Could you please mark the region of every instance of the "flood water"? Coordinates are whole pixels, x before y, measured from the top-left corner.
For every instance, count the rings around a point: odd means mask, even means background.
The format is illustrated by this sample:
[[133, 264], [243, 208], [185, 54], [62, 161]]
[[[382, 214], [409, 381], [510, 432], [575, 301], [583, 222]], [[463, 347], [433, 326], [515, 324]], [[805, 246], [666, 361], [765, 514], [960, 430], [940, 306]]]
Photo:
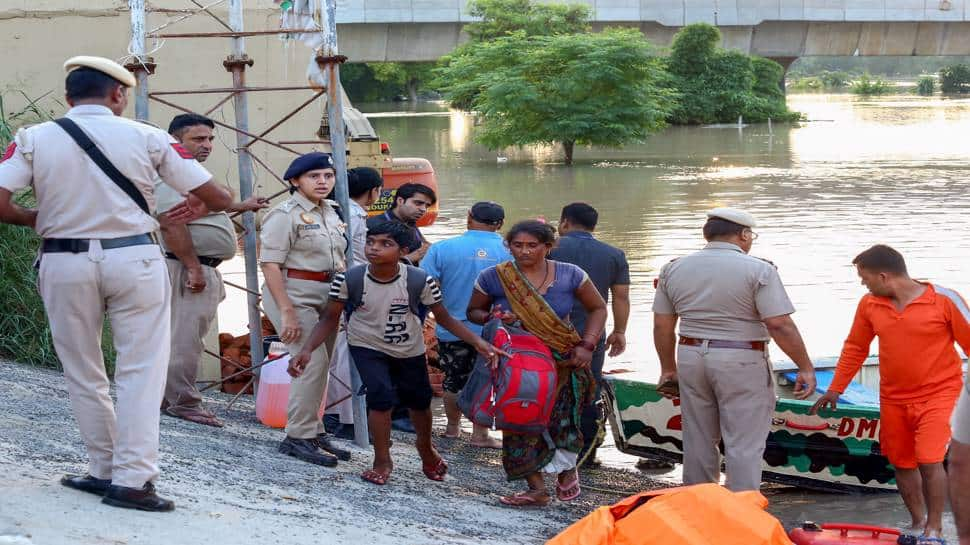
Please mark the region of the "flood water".
[[[607, 368], [630, 368], [647, 381], [657, 378], [659, 368], [651, 339], [652, 280], [665, 262], [703, 246], [701, 230], [706, 210], [720, 206], [742, 207], [758, 217], [760, 235], [751, 254], [774, 261], [796, 307], [795, 319], [813, 357], [837, 356], [863, 291], [850, 261], [857, 253], [875, 243], [888, 243], [905, 254], [911, 274], [970, 294], [970, 242], [964, 239], [970, 225], [970, 140], [965, 136], [970, 116], [970, 100], [927, 99], [904, 96], [862, 99], [847, 95], [790, 95], [789, 106], [806, 114], [809, 121], [798, 125], [758, 125], [739, 128], [672, 127], [643, 144], [620, 149], [576, 148], [576, 165], [566, 168], [556, 146], [494, 152], [474, 142], [475, 119], [432, 103], [388, 113], [395, 105], [356, 105], [366, 112], [378, 112], [371, 122], [396, 157], [425, 157], [433, 163], [439, 180], [441, 215], [424, 233], [434, 242], [464, 232], [466, 210], [477, 200], [493, 200], [505, 205], [508, 223], [541, 215], [555, 221], [563, 204], [584, 200], [600, 210], [599, 238], [625, 250], [631, 267], [633, 311], [627, 333], [628, 352], [607, 362]], [[773, 511], [788, 523], [799, 519], [838, 520], [899, 525], [908, 519], [897, 495], [858, 498], [789, 490], [772, 490]], [[230, 288], [230, 298], [220, 311], [220, 331], [245, 332], [245, 299]], [[608, 464], [632, 467], [633, 458], [609, 449], [601, 454]], [[239, 258], [222, 267], [227, 280], [244, 283]], [[948, 513], [947, 534], [956, 537]]]

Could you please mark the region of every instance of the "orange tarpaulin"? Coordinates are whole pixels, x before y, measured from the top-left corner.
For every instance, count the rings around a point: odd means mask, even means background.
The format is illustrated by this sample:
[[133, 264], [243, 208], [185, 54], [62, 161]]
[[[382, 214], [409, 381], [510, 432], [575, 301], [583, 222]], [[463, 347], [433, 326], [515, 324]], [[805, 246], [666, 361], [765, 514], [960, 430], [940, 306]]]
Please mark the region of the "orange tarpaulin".
[[601, 507], [575, 523], [549, 541], [548, 545], [792, 545], [781, 523], [764, 510], [768, 504], [767, 499], [757, 491], [734, 493], [714, 483], [647, 492], [629, 497], [611, 506]]

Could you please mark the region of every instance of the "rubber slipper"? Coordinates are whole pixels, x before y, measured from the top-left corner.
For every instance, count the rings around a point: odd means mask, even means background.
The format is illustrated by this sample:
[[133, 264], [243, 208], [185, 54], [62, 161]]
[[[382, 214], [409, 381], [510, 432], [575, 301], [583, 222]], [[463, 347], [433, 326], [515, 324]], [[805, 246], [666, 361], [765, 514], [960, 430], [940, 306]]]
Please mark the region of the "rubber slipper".
[[513, 507], [545, 507], [551, 502], [551, 498], [544, 496], [538, 498], [530, 494], [531, 490], [527, 491], [523, 491], [509, 496], [503, 496], [499, 498], [501, 504]]
[[918, 545], [946, 545], [947, 541], [943, 538], [922, 535], [917, 538], [916, 543]]
[[382, 473], [377, 471], [373, 469], [368, 469], [361, 474], [361, 478], [366, 481], [378, 485], [385, 485], [388, 481], [390, 477], [390, 473]]
[[448, 464], [444, 459], [439, 457], [437, 462], [430, 464], [426, 464], [422, 466], [422, 471], [428, 479], [435, 481], [443, 481], [448, 470]]
[[559, 500], [565, 502], [573, 500], [577, 498], [581, 494], [581, 490], [578, 472], [574, 470], [574, 479], [570, 480], [565, 483], [557, 483], [556, 488], [556, 495]]

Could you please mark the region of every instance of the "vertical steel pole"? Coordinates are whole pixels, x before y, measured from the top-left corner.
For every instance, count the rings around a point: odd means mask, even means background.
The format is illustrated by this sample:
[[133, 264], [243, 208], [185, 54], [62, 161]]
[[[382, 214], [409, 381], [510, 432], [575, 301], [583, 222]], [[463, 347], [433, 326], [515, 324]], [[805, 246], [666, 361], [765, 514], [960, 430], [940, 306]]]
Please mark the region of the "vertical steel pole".
[[145, 56], [145, 0], [128, 0], [130, 15], [131, 38], [130, 45], [130, 53], [134, 58], [126, 67], [135, 74], [137, 85], [135, 91], [135, 119], [149, 121], [148, 79], [149, 71], [146, 67], [151, 61]]
[[[335, 189], [336, 200], [348, 219], [350, 214], [349, 195], [347, 176], [347, 150], [342, 109], [342, 88], [340, 83], [336, 25], [336, 0], [325, 0], [323, 32], [324, 43], [316, 59], [318, 64], [327, 77], [327, 112], [333, 156], [337, 178]], [[365, 448], [369, 445], [369, 436], [367, 422], [367, 410], [364, 397], [359, 395], [362, 384], [357, 368], [351, 360], [350, 364], [355, 444]], [[348, 242], [347, 253], [347, 263], [353, 266], [353, 242], [349, 235], [349, 228], [346, 232]]]
[[[257, 257], [255, 213], [247, 210], [242, 216], [242, 223], [245, 230], [244, 241], [245, 263], [249, 323], [251, 360], [254, 366], [263, 361], [263, 350], [261, 330], [261, 317], [258, 298], [259, 286], [257, 270]], [[240, 201], [252, 197], [254, 176], [253, 163], [247, 147], [250, 138], [236, 131]], [[244, 37], [233, 37], [232, 42], [232, 53], [223, 64], [232, 74], [234, 89], [241, 89], [245, 87], [245, 71], [247, 66], [252, 66], [253, 62], [245, 53]], [[243, 131], [249, 131], [247, 93], [239, 92], [234, 95], [235, 126]], [[229, 23], [234, 32], [243, 32], [243, 0], [229, 0]]]

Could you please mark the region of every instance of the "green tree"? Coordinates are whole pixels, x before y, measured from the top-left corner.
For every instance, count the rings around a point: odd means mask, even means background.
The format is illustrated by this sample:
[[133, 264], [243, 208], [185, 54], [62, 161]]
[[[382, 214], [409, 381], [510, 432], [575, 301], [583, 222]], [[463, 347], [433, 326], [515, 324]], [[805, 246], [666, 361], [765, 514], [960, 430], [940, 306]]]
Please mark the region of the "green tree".
[[471, 107], [483, 117], [477, 140], [492, 148], [557, 143], [562, 145], [567, 166], [572, 164], [575, 144], [614, 146], [643, 141], [650, 134], [663, 128], [676, 98], [668, 88], [661, 62], [638, 30], [610, 29], [601, 33], [530, 36], [520, 31], [509, 36], [481, 43], [439, 70], [439, 88], [447, 98], [474, 96]]
[[581, 4], [535, 4], [528, 0], [470, 0], [468, 13], [482, 20], [464, 26], [464, 30], [469, 36], [471, 42], [483, 42], [510, 35], [517, 32], [523, 32], [528, 36], [550, 35], [583, 33], [590, 30], [589, 21], [590, 12], [588, 6]]
[[681, 98], [669, 121], [678, 124], [733, 122], [741, 116], [750, 121], [781, 120], [797, 120], [800, 114], [788, 110], [780, 87], [783, 71], [780, 65], [768, 59], [746, 55], [737, 51], [721, 49], [718, 45], [721, 39], [720, 31], [712, 25], [700, 23], [686, 26], [675, 35], [666, 67]]
[[940, 80], [940, 85], [942, 93], [965, 93], [970, 92], [970, 65], [962, 64], [955, 64], [943, 67], [939, 72]]
[[[590, 13], [588, 6], [581, 4], [568, 5], [562, 4], [535, 4], [530, 0], [470, 0], [469, 5], [471, 14], [482, 20], [465, 25], [464, 30], [470, 37], [469, 41], [459, 46], [450, 54], [439, 60], [439, 67], [447, 68], [465, 56], [473, 54], [480, 44], [493, 40], [518, 34], [526, 36], [547, 36], [586, 33], [590, 31], [589, 17]], [[480, 89], [472, 86], [463, 86], [463, 93], [450, 93], [449, 103], [452, 107], [470, 111]], [[438, 89], [443, 82], [435, 81], [433, 85]]]
[[419, 88], [425, 83], [432, 80], [433, 63], [405, 63], [387, 62], [385, 63], [368, 63], [376, 81], [386, 84], [395, 85], [403, 89], [412, 102], [417, 101]]

